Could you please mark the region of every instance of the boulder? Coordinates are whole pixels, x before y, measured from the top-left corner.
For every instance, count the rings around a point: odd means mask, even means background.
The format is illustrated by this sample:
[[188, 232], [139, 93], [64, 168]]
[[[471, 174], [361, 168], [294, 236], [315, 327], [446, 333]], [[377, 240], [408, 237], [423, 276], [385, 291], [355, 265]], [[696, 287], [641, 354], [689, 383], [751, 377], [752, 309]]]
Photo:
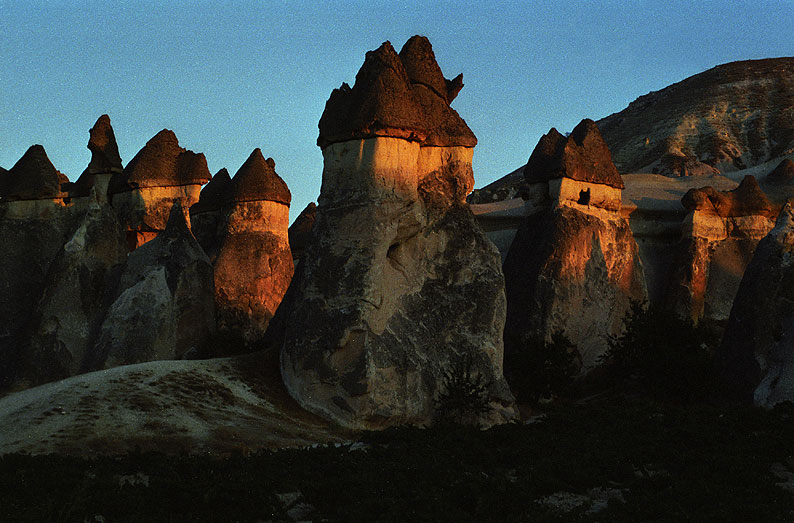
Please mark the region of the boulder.
[[283, 380], [291, 394], [305, 408], [353, 429], [373, 429], [407, 423], [427, 424], [437, 418], [437, 399], [448, 392], [449, 376], [462, 360], [469, 365], [470, 377], [487, 385], [482, 398], [488, 405], [488, 412], [467, 414], [486, 425], [514, 418], [513, 400], [502, 374], [504, 293], [498, 253], [478, 226], [464, 199], [473, 186], [471, 160], [476, 138], [448, 103], [452, 97], [425, 37], [413, 37], [398, 55], [388, 42], [368, 53], [352, 89], [345, 85], [331, 94], [319, 125], [324, 161], [323, 182], [311, 238], [280, 314], [284, 331], [281, 359]]
[[583, 120], [567, 139], [553, 129], [541, 138], [525, 169], [526, 179], [548, 204], [526, 218], [509, 249], [504, 264], [507, 299], [507, 318], [505, 328], [506, 359], [509, 363], [520, 352], [526, 350], [528, 339], [550, 339], [555, 332], [561, 332], [577, 347], [583, 374], [595, 367], [607, 349], [609, 338], [622, 332], [623, 320], [633, 301], [645, 301], [646, 293], [642, 266], [628, 220], [620, 214], [622, 179], [612, 163], [610, 153], [592, 120]]
[[177, 200], [173, 206], [166, 229], [153, 240], [141, 246], [128, 256], [114, 293], [112, 302], [99, 330], [96, 343], [86, 359], [85, 370], [91, 370], [160, 359], [177, 359], [187, 354], [201, 352], [208, 338], [215, 330], [215, 325], [212, 265], [188, 228], [182, 208]]
[[742, 277], [758, 243], [773, 228], [775, 209], [752, 176], [746, 176], [738, 187], [731, 191], [718, 191], [711, 187], [690, 190], [682, 198], [682, 205], [689, 212], [682, 223], [682, 237], [677, 247], [677, 262], [667, 300], [671, 307], [681, 316], [696, 322], [703, 320], [719, 324], [727, 320]]
[[792, 254], [794, 250], [794, 208], [787, 203], [778, 216], [773, 228], [758, 244], [744, 274], [735, 297], [721, 346], [717, 355], [717, 361], [730, 390], [740, 398], [748, 401], [752, 399], [758, 405], [769, 407], [784, 401], [794, 401], [794, 293], [794, 266]]
[[165, 129], [155, 135], [136, 155], [124, 169], [122, 173], [114, 175], [111, 179], [108, 191], [119, 218], [127, 231], [128, 247], [132, 250], [155, 237], [160, 231], [164, 230], [174, 201], [179, 201], [183, 209], [187, 210], [199, 200], [201, 186], [208, 182], [211, 178], [204, 155], [181, 148], [175, 135], [171, 130]]
[[288, 238], [290, 191], [275, 170], [275, 163], [270, 157], [266, 160], [257, 147], [240, 168], [224, 192], [223, 213], [218, 232], [217, 255], [214, 259], [214, 287], [219, 331], [226, 333], [235, 332], [248, 344], [259, 340], [264, 334], [292, 279], [294, 268]]

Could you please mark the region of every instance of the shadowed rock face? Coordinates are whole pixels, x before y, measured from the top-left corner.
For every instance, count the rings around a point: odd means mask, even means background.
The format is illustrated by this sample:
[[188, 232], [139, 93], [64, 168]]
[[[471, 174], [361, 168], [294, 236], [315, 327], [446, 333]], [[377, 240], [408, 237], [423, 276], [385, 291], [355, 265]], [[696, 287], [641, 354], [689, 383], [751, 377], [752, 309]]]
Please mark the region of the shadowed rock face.
[[166, 229], [153, 240], [142, 246], [129, 255], [114, 293], [114, 298], [103, 321], [93, 352], [86, 358], [85, 371], [160, 359], [178, 359], [191, 349], [199, 350], [215, 328], [212, 266], [188, 228], [181, 205], [175, 202]]
[[660, 90], [640, 97], [623, 110], [599, 121], [598, 125], [613, 154], [619, 172], [655, 172], [671, 176], [681, 176], [733, 171], [756, 165], [786, 154], [794, 145], [794, 57], [736, 62], [721, 65]]
[[504, 296], [498, 253], [477, 225], [463, 198], [472, 188], [471, 149], [477, 140], [447, 103], [453, 97], [425, 38], [413, 37], [398, 56], [388, 42], [367, 56], [352, 90], [346, 87], [332, 92], [319, 126], [324, 159], [323, 184], [310, 241], [279, 315], [285, 328], [282, 355], [282, 376], [292, 395], [306, 408], [351, 428], [376, 428], [405, 423], [426, 423], [434, 420], [434, 400], [444, 389], [443, 375], [460, 359], [471, 359], [474, 372], [490, 384], [487, 393], [492, 409], [481, 422], [496, 423], [513, 417], [513, 400], [502, 375]]
[[390, 136], [437, 146], [476, 146], [476, 138], [462, 119], [449, 105], [463, 85], [461, 75], [452, 81], [445, 80], [436, 61], [430, 44], [425, 37], [415, 36], [408, 41], [399, 56], [388, 41], [375, 51], [368, 52], [352, 89], [346, 84], [332, 92], [320, 121], [320, 134], [317, 144], [323, 148], [333, 143], [378, 136]]
[[777, 219], [774, 228], [759, 243], [741, 281], [730, 315], [721, 347], [718, 353], [718, 360], [729, 387], [739, 396], [748, 402], [751, 398], [759, 405], [769, 407], [783, 401], [794, 401], [794, 307], [794, 267], [792, 255], [794, 251], [794, 212], [790, 204], [786, 204]]
[[271, 158], [265, 159], [259, 149], [255, 149], [235, 175], [224, 192], [223, 213], [218, 232], [217, 249], [211, 248], [209, 252], [218, 253], [213, 259], [215, 272], [214, 281], [219, 331], [239, 333], [246, 342], [253, 343], [262, 337], [291, 281], [294, 269], [288, 238], [290, 191], [274, 169], [275, 163]]
[[554, 127], [542, 137], [529, 159], [524, 171], [526, 181], [530, 183], [546, 182], [552, 179], [563, 177], [585, 182], [603, 184], [620, 189], [624, 189], [624, 184], [612, 160], [610, 152], [595, 123], [589, 119], [585, 119], [576, 126], [568, 138], [563, 137]]
[[619, 334], [632, 300], [643, 301], [646, 295], [642, 266], [628, 221], [620, 213], [622, 179], [612, 163], [609, 151], [592, 120], [583, 120], [567, 139], [553, 129], [541, 138], [525, 169], [526, 180], [543, 189], [546, 207], [527, 217], [517, 232], [504, 263], [507, 299], [507, 319], [505, 329], [506, 356], [508, 360], [527, 348], [527, 339], [549, 339], [559, 330], [578, 348], [583, 372], [590, 370], [607, 349], [609, 336]]
[[300, 259], [311, 239], [311, 234], [316, 218], [317, 207], [315, 203], [311, 201], [307, 206], [294, 221], [288, 230], [290, 248], [292, 252], [293, 258], [296, 262]]
[[91, 160], [88, 166], [71, 188], [69, 196], [76, 197], [88, 196], [95, 183], [95, 175], [102, 174], [109, 176], [98, 190], [97, 196], [102, 202], [106, 197], [108, 180], [110, 175], [115, 174], [120, 175], [123, 170], [114, 133], [108, 115], [101, 115], [90, 131], [90, 138], [87, 146], [92, 154]]
[[794, 162], [790, 159], [784, 159], [767, 177], [765, 182], [776, 184], [782, 184], [794, 181]]
[[4, 191], [0, 196], [0, 201], [31, 200], [50, 199], [62, 196], [61, 190], [62, 176], [51, 163], [42, 145], [32, 145], [20, 159], [4, 176], [5, 180], [4, 187], [0, 186]]
[[747, 176], [734, 191], [718, 191], [711, 187], [689, 190], [682, 199], [682, 204], [689, 212], [683, 223], [682, 239], [679, 244], [676, 266], [669, 294], [669, 301], [678, 314], [695, 322], [703, 319], [720, 322], [727, 320], [742, 277], [758, 243], [772, 227], [775, 209], [752, 176]]
[[223, 206], [227, 198], [226, 193], [230, 190], [231, 178], [226, 168], [222, 168], [214, 175], [212, 179], [201, 191], [199, 201], [190, 207], [191, 230], [199, 243], [212, 262], [217, 256], [219, 236], [223, 215]]

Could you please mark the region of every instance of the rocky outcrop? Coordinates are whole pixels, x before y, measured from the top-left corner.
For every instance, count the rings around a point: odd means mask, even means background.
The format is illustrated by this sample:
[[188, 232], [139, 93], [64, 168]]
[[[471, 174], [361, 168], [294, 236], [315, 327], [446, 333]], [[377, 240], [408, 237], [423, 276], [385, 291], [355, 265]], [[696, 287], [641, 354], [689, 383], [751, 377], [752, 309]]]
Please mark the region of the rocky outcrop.
[[211, 178], [204, 155], [187, 150], [179, 146], [178, 140], [172, 131], [164, 129], [149, 140], [124, 169], [122, 173], [111, 178], [109, 189], [112, 204], [127, 233], [128, 247], [132, 250], [155, 237], [165, 228], [173, 202], [178, 200], [184, 210], [198, 202], [201, 188]]
[[257, 147], [240, 168], [226, 189], [222, 220], [218, 237], [218, 254], [214, 261], [214, 283], [219, 332], [237, 332], [248, 343], [255, 342], [263, 336], [292, 279], [294, 268], [288, 238], [290, 191], [275, 170], [275, 163], [272, 158], [265, 159]]
[[218, 254], [220, 229], [223, 221], [223, 206], [227, 199], [226, 193], [228, 192], [231, 182], [231, 178], [226, 168], [222, 168], [213, 176], [211, 180], [201, 191], [199, 201], [190, 208], [190, 218], [192, 231], [197, 240], [211, 260], [214, 261]]
[[460, 360], [470, 361], [473, 374], [488, 383], [487, 398], [491, 409], [481, 422], [494, 423], [514, 417], [513, 401], [502, 375], [504, 296], [498, 253], [477, 225], [464, 200], [473, 185], [471, 160], [476, 138], [449, 104], [463, 82], [444, 80], [428, 40], [417, 36], [408, 41], [399, 56], [388, 42], [368, 54], [352, 88], [346, 85], [332, 92], [320, 121], [318, 142], [324, 155], [323, 183], [312, 236], [291, 289], [281, 360], [283, 382], [302, 406], [348, 427], [370, 429], [406, 423], [429, 423], [434, 417], [434, 401], [446, 390], [444, 377]]
[[114, 297], [100, 328], [95, 346], [86, 358], [85, 369], [90, 370], [161, 359], [177, 359], [189, 353], [201, 353], [206, 341], [215, 329], [212, 265], [188, 228], [183, 211], [178, 201], [173, 206], [166, 228], [156, 238], [140, 247], [128, 256], [114, 293]]
[[673, 176], [700, 175], [734, 171], [761, 164], [794, 151], [794, 57], [736, 62], [721, 65], [660, 90], [640, 97], [624, 110], [600, 120], [598, 124], [620, 172], [652, 172]]
[[628, 221], [620, 213], [622, 180], [612, 163], [609, 151], [592, 120], [583, 120], [566, 139], [553, 129], [540, 140], [525, 169], [525, 176], [538, 211], [527, 217], [513, 241], [504, 263], [507, 297], [506, 360], [526, 349], [528, 339], [550, 339], [553, 333], [560, 331], [578, 348], [583, 373], [593, 368], [607, 349], [609, 336], [622, 332], [623, 320], [632, 300], [643, 301], [646, 295], [642, 266]]
[[682, 223], [682, 237], [678, 249], [677, 269], [673, 277], [669, 297], [675, 311], [681, 316], [697, 322], [703, 319], [713, 322], [723, 322], [728, 319], [733, 301], [746, 268], [758, 243], [772, 229], [775, 209], [752, 176], [747, 176], [734, 191], [720, 192], [709, 186], [688, 191], [682, 199], [682, 204], [688, 212]]
[[311, 201], [298, 216], [291, 225], [288, 230], [289, 242], [294, 261], [297, 265], [311, 239], [311, 234], [316, 218], [316, 204]]
[[794, 181], [794, 161], [787, 158], [779, 163], [777, 167], [767, 175], [765, 182], [777, 185], [790, 183]]
[[29, 342], [30, 319], [42, 294], [50, 267], [58, 252], [66, 241], [75, 224], [75, 219], [70, 208], [65, 205], [61, 191], [62, 177], [49, 160], [42, 146], [34, 144], [23, 156], [3, 177], [5, 181], [0, 196], [0, 236], [3, 240], [3, 254], [0, 258], [0, 334], [0, 389], [7, 388], [19, 375]]
[[101, 115], [89, 132], [90, 136], [88, 144], [88, 148], [92, 154], [90, 163], [75, 183], [70, 186], [70, 198], [89, 197], [92, 188], [96, 186], [95, 194], [99, 204], [105, 204], [108, 200], [108, 187], [110, 180], [113, 175], [119, 176], [123, 171], [121, 159], [119, 154], [114, 132], [111, 126], [109, 115]]
[[794, 210], [788, 203], [778, 216], [773, 229], [759, 242], [738, 289], [718, 355], [721, 369], [728, 385], [738, 396], [746, 400], [753, 399], [757, 405], [770, 407], [784, 401], [794, 401], [794, 305], [794, 267], [792, 255], [794, 251]]

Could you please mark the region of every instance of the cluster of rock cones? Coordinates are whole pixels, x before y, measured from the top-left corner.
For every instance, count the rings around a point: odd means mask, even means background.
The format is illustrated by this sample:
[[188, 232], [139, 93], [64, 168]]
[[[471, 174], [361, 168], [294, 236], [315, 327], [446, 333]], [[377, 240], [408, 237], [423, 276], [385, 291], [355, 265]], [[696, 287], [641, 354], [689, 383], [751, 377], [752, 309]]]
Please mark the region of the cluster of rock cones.
[[[794, 316], [790, 308], [756, 309], [752, 302], [772, 292], [779, 304], [791, 300], [789, 251], [794, 243], [792, 208], [772, 205], [751, 177], [730, 193], [705, 187], [688, 192], [681, 203], [688, 213], [676, 293], [653, 291], [671, 272], [644, 255], [659, 246], [639, 246], [621, 200], [625, 184], [595, 123], [585, 119], [566, 137], [553, 129], [541, 139], [524, 170], [524, 197], [529, 209], [502, 265], [499, 251], [483, 232], [465, 200], [473, 188], [472, 155], [477, 138], [450, 104], [463, 86], [461, 75], [450, 81], [443, 76], [427, 38], [415, 36], [397, 53], [388, 41], [368, 54], [352, 88], [345, 84], [332, 92], [318, 126], [324, 165], [321, 195], [288, 230], [289, 189], [275, 171], [275, 162], [256, 149], [232, 178], [224, 168], [211, 177], [204, 156], [184, 149], [170, 130], [158, 132], [126, 166], [122, 166], [109, 118], [104, 114], [90, 131], [91, 164], [74, 184], [53, 168], [41, 146], [32, 146], [10, 171], [0, 171], [0, 227], [7, 249], [0, 262], [0, 388], [12, 391], [90, 371], [154, 360], [213, 358], [237, 351], [263, 349], [279, 356], [255, 362], [279, 366], [279, 383], [302, 408], [346, 428], [363, 429], [432, 422], [449, 373], [465, 360], [469, 372], [483, 383], [488, 408], [470, 421], [489, 425], [516, 419], [517, 409], [503, 372], [504, 351], [520, 351], [528, 338], [562, 332], [576, 345], [581, 374], [594, 368], [634, 302], [668, 300], [679, 313], [700, 321], [714, 301], [704, 273], [718, 274], [721, 259], [739, 260], [740, 274], [722, 288], [733, 306], [723, 350], [726, 367], [751, 393], [759, 384], [764, 405], [794, 396], [794, 373], [789, 370]], [[778, 179], [792, 176], [782, 165]]]

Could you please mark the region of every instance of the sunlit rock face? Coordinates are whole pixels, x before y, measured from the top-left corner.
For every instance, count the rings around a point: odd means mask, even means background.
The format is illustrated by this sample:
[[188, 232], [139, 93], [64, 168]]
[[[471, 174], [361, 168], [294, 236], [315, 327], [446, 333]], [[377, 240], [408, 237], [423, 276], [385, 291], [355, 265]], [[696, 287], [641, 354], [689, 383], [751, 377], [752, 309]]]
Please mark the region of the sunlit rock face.
[[778, 216], [773, 229], [758, 244], [751, 261], [746, 269], [734, 301], [717, 360], [729, 387], [739, 396], [748, 401], [752, 398], [758, 405], [770, 407], [784, 401], [794, 401], [794, 309], [791, 305], [794, 298], [794, 212], [790, 204], [786, 204]]
[[173, 206], [166, 228], [154, 239], [129, 254], [112, 295], [112, 299], [97, 336], [95, 345], [85, 361], [85, 371], [161, 359], [177, 359], [185, 356], [188, 352], [199, 353], [207, 339], [215, 330], [215, 325], [212, 265], [188, 228], [183, 211], [177, 201]]
[[239, 333], [246, 342], [255, 342], [263, 336], [292, 279], [294, 267], [288, 239], [290, 193], [286, 184], [275, 171], [275, 163], [272, 158], [265, 159], [259, 149], [255, 149], [230, 182], [225, 193], [217, 242], [217, 254], [214, 258], [214, 282], [219, 331]]
[[609, 336], [621, 333], [623, 320], [632, 300], [642, 301], [646, 295], [642, 266], [628, 221], [620, 214], [622, 180], [611, 160], [610, 153], [592, 120], [583, 120], [566, 139], [553, 129], [540, 140], [525, 169], [530, 192], [534, 195], [536, 212], [528, 216], [518, 231], [504, 262], [507, 297], [507, 317], [505, 336], [508, 365], [512, 356], [526, 349], [528, 338], [548, 339], [557, 331], [562, 332], [577, 347], [583, 373], [595, 366], [608, 347]]
[[319, 125], [324, 160], [323, 181], [312, 235], [291, 288], [282, 353], [282, 377], [289, 390], [302, 406], [348, 427], [370, 429], [406, 423], [428, 423], [434, 418], [434, 400], [444, 389], [443, 375], [455, 361], [471, 359], [473, 372], [489, 383], [490, 410], [480, 421], [494, 424], [514, 417], [513, 401], [502, 375], [502, 365], [505, 304], [499, 254], [478, 227], [464, 199], [473, 186], [471, 160], [476, 138], [449, 104], [462, 86], [461, 76], [452, 81], [444, 79], [428, 40], [413, 36], [398, 55], [388, 42], [368, 54], [352, 88], [345, 85], [331, 93]]
[[58, 252], [67, 240], [77, 220], [72, 208], [65, 203], [61, 185], [69, 182], [53, 166], [41, 145], [33, 145], [8, 172], [1, 173], [3, 181], [0, 185], [0, 236], [3, 240], [3, 252], [0, 258], [0, 363], [0, 388], [5, 388], [19, 375], [21, 363], [28, 348], [28, 335], [31, 316], [43, 291], [50, 267]]
[[155, 237], [165, 228], [173, 202], [177, 200], [185, 211], [198, 201], [202, 185], [208, 182], [211, 178], [204, 155], [186, 150], [179, 146], [177, 138], [172, 131], [165, 129], [154, 136], [129, 163], [121, 173], [111, 178], [109, 189], [112, 204], [127, 233], [128, 247], [132, 250]]
[[614, 160], [620, 172], [653, 172], [673, 176], [712, 174], [716, 170], [725, 173], [760, 164], [791, 152], [794, 140], [794, 57], [734, 62], [715, 67], [658, 91], [640, 97], [625, 109], [599, 121], [598, 125], [613, 154]]
[[702, 319], [719, 322], [726, 321], [743, 275], [758, 243], [774, 226], [775, 209], [752, 176], [747, 176], [734, 191], [720, 192], [711, 187], [690, 190], [682, 199], [683, 206], [689, 211], [682, 224], [682, 238], [678, 248], [677, 269], [673, 275], [669, 298], [671, 304], [678, 314], [697, 322]]

